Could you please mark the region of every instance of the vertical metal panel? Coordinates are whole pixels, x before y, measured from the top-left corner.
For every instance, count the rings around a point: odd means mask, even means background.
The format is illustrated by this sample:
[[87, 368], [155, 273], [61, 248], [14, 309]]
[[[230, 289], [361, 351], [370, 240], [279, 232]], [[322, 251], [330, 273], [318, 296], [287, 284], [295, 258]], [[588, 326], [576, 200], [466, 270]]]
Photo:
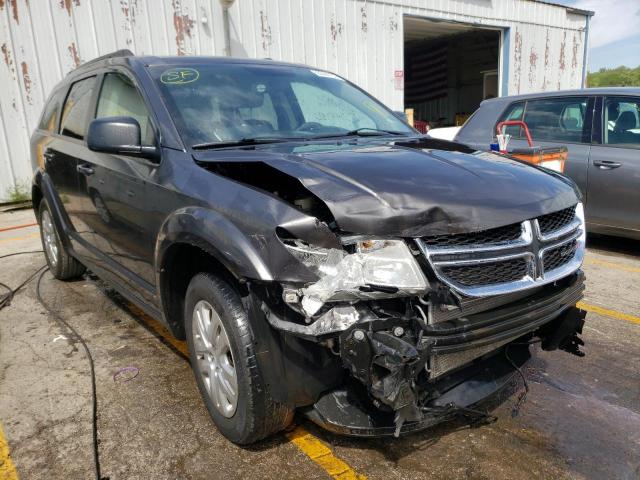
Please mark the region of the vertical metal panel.
[[[229, 11], [232, 56], [290, 61], [332, 70], [368, 90], [393, 109], [403, 109], [404, 93], [394, 85], [394, 72], [404, 69], [403, 15], [414, 15], [508, 30], [502, 61], [509, 66], [506, 81], [509, 94], [580, 87], [584, 58], [586, 17], [561, 7], [528, 0], [494, 0], [488, 1], [436, 0], [236, 0]], [[139, 55], [222, 55], [224, 51], [223, 14], [218, 0], [0, 0], [0, 83], [0, 201], [6, 200], [7, 189], [19, 182], [28, 182], [31, 172], [29, 157], [29, 136], [36, 126], [44, 101], [55, 84], [78, 64], [120, 48], [128, 48]]]

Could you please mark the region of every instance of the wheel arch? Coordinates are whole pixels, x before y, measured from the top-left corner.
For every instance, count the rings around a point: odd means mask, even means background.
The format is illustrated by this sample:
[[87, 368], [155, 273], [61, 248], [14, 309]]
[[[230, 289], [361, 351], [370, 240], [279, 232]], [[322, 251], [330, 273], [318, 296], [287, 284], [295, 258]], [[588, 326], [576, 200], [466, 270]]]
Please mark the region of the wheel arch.
[[177, 338], [185, 338], [183, 319], [184, 295], [190, 280], [195, 274], [206, 271], [218, 275], [243, 294], [245, 279], [253, 279], [271, 281], [273, 278], [262, 257], [246, 236], [229, 221], [217, 212], [199, 207], [188, 207], [175, 212], [163, 223], [158, 236], [155, 252], [156, 283], [158, 287], [158, 295], [165, 320]]

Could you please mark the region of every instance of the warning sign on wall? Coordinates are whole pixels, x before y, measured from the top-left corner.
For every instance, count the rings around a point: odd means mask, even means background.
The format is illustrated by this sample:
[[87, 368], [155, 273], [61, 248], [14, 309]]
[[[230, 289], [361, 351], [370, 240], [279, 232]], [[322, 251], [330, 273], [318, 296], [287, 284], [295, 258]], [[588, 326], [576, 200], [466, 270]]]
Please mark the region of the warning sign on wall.
[[395, 89], [398, 90], [403, 90], [404, 88], [404, 70], [396, 70], [394, 73], [394, 81]]

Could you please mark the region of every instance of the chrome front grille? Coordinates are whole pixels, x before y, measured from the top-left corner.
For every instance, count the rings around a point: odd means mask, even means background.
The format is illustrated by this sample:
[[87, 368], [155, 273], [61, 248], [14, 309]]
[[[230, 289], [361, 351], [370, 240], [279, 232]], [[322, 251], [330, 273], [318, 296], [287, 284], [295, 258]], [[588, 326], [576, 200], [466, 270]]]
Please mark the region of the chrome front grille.
[[524, 257], [518, 257], [507, 260], [495, 262], [481, 263], [473, 265], [456, 265], [444, 266], [441, 270], [443, 275], [462, 285], [469, 286], [474, 286], [506, 282], [516, 281], [524, 277], [528, 272], [528, 263]]
[[539, 217], [537, 220], [540, 228], [541, 233], [545, 235], [552, 232], [557, 231], [571, 224], [571, 223], [575, 218], [575, 207], [571, 207], [566, 209]]
[[514, 241], [521, 237], [522, 229], [521, 224], [513, 224], [502, 227], [477, 232], [447, 235], [440, 235], [428, 237], [424, 237], [422, 240], [425, 245], [438, 247], [453, 246], [465, 246], [492, 243], [500, 243]]
[[582, 204], [520, 223], [473, 233], [424, 237], [416, 240], [418, 246], [426, 257], [436, 276], [443, 282], [462, 294], [471, 297], [478, 297], [510, 293], [549, 283], [564, 277], [577, 270], [583, 262], [585, 238], [584, 214]]

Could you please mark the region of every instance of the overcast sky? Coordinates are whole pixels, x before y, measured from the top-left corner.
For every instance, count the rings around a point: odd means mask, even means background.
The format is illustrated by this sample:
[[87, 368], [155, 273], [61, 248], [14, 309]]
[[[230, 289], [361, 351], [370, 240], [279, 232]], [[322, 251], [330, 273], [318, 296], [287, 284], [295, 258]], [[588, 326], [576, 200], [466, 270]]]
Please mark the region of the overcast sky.
[[596, 71], [603, 67], [612, 68], [622, 65], [633, 67], [640, 66], [640, 0], [556, 0], [557, 2], [578, 8], [596, 12], [590, 23], [589, 38], [590, 46], [588, 68], [591, 72]]

